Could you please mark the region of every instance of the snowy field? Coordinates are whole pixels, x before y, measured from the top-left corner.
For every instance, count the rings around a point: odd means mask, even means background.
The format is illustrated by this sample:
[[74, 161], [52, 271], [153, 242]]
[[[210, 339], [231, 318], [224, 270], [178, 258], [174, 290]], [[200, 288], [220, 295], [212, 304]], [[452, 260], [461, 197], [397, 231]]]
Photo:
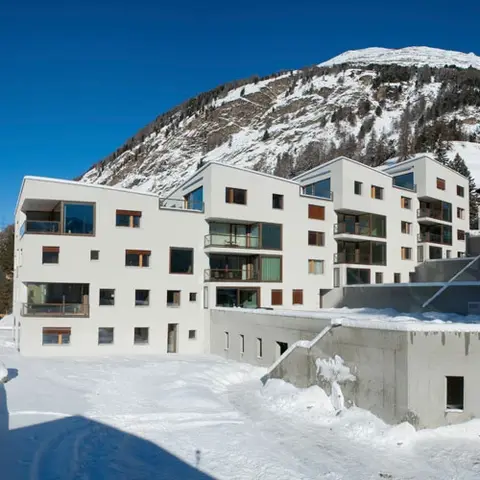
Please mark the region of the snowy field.
[[364, 410], [353, 408], [336, 416], [328, 398], [318, 386], [302, 391], [280, 381], [271, 381], [263, 388], [259, 379], [266, 370], [228, 361], [212, 356], [177, 356], [46, 359], [21, 358], [15, 351], [9, 330], [0, 328], [0, 360], [8, 367], [11, 380], [0, 388], [0, 480], [32, 480], [75, 479], [90, 480], [191, 479], [334, 480], [391, 479], [480, 479], [480, 421], [474, 420], [464, 425], [417, 432], [407, 424], [390, 427]]

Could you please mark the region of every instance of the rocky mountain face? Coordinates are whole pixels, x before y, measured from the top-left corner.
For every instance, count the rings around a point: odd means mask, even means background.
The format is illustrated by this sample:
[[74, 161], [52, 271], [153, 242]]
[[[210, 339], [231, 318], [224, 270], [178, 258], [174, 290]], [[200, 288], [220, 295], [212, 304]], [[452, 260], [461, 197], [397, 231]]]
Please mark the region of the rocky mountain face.
[[399, 50], [371, 49], [348, 52], [317, 66], [277, 73], [264, 78], [256, 77], [223, 85], [189, 100], [154, 120], [111, 155], [94, 165], [78, 179], [82, 182], [121, 186], [167, 195], [193, 173], [203, 162], [216, 161], [291, 177], [339, 155], [345, 155], [376, 167], [393, 156], [405, 159], [417, 152], [431, 152], [441, 159], [451, 155], [452, 145], [480, 144], [480, 56], [420, 47], [411, 47]]

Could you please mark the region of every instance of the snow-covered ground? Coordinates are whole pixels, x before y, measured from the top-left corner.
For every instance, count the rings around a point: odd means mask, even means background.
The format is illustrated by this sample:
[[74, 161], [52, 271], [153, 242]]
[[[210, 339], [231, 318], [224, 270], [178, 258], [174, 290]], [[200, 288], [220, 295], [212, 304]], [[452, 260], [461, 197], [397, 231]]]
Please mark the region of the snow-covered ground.
[[239, 363], [229, 362], [213, 356], [175, 356], [38, 359], [20, 357], [15, 350], [9, 330], [0, 330], [0, 360], [9, 368], [11, 380], [0, 388], [0, 480], [102, 479], [229, 479], [289, 480], [300, 479], [354, 480], [371, 479], [480, 479], [480, 421], [472, 421], [464, 425], [416, 432], [407, 424], [391, 427], [364, 410], [352, 408], [337, 416], [326, 394], [317, 386], [303, 391], [281, 381], [270, 381], [264, 388], [259, 380], [266, 370]]

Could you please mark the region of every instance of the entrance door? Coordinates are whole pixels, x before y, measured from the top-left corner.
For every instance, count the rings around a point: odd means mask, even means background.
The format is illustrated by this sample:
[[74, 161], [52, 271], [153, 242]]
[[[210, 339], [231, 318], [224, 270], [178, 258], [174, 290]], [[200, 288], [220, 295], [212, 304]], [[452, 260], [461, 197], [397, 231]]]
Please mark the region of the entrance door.
[[168, 324], [167, 341], [167, 353], [177, 353], [177, 338], [178, 324]]

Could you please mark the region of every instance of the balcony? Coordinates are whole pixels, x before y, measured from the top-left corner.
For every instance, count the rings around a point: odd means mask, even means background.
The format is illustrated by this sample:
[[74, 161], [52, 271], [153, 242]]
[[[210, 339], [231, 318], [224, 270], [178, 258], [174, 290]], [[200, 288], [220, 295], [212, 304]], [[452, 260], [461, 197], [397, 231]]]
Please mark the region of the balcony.
[[204, 281], [209, 282], [219, 282], [223, 281], [238, 282], [246, 282], [259, 281], [260, 277], [259, 272], [256, 270], [243, 269], [239, 270], [221, 269], [206, 269], [204, 272]]
[[368, 265], [386, 265], [386, 261], [385, 252], [381, 255], [370, 254], [366, 252], [359, 252], [361, 251], [350, 252], [342, 251], [334, 254], [334, 264], [345, 264]]
[[205, 235], [204, 242], [205, 248], [210, 247], [240, 248], [260, 248], [260, 242], [258, 236], [246, 235], [234, 235], [228, 234], [214, 233]]
[[452, 245], [452, 240], [451, 235], [446, 237], [441, 234], [428, 232], [422, 232], [418, 234], [417, 239], [418, 243], [433, 243], [445, 245]]
[[368, 225], [357, 223], [345, 222], [341, 222], [334, 225], [334, 235], [350, 235], [367, 236], [381, 238], [385, 238], [385, 235], [380, 233], [382, 231], [377, 228], [372, 228]]
[[204, 201], [199, 201], [187, 200], [183, 198], [182, 199], [168, 198], [159, 198], [159, 209], [180, 210], [204, 213]]
[[42, 304], [30, 303], [24, 303], [22, 306], [22, 316], [25, 317], [89, 317], [89, 305], [81, 303], [46, 303]]
[[417, 218], [431, 218], [443, 221], [443, 215], [441, 210], [432, 209], [428, 208], [421, 208], [417, 210]]
[[27, 220], [24, 224], [24, 233], [33, 233], [60, 234], [60, 221], [53, 221]]

